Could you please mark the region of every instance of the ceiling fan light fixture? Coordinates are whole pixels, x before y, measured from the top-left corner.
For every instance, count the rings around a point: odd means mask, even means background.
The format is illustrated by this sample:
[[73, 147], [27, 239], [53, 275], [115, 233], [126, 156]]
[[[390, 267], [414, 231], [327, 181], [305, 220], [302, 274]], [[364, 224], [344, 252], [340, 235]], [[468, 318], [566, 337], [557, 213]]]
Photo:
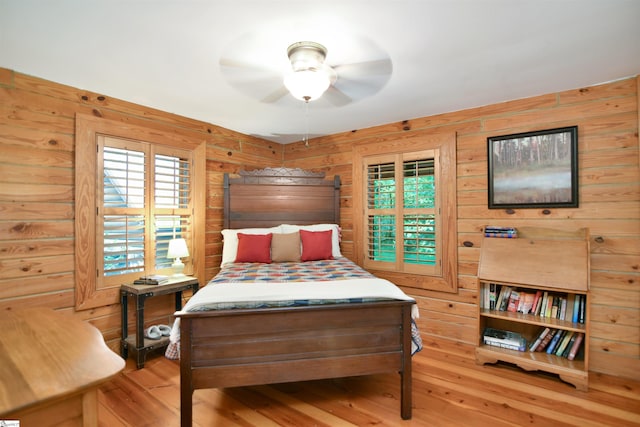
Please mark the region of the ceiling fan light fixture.
[[287, 54], [293, 69], [295, 71], [312, 68], [316, 68], [323, 64], [326, 58], [327, 50], [324, 46], [318, 43], [307, 41], [302, 41], [291, 44], [287, 49]]
[[320, 69], [304, 69], [306, 70], [294, 71], [286, 74], [284, 80], [284, 85], [295, 98], [308, 102], [320, 98], [324, 92], [328, 89], [331, 83], [331, 78], [324, 70]]
[[291, 71], [286, 73], [284, 77], [284, 85], [295, 98], [306, 101], [306, 102], [317, 99], [326, 91], [335, 79], [335, 73], [332, 68], [324, 64], [327, 52], [327, 49], [322, 45], [318, 43], [307, 41], [302, 41], [291, 44], [287, 49], [287, 54], [291, 64]]

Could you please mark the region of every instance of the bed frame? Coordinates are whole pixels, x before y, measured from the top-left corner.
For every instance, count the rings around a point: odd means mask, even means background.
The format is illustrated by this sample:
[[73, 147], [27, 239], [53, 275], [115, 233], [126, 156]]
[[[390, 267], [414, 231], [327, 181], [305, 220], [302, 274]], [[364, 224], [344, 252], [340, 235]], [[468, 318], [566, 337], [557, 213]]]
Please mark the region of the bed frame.
[[[180, 359], [181, 385], [181, 423], [183, 427], [192, 425], [192, 396], [195, 389], [235, 387], [344, 377], [396, 372], [400, 374], [400, 412], [403, 419], [411, 419], [411, 301], [382, 301], [368, 303], [325, 305], [298, 307], [223, 310], [179, 314], [181, 325]], [[332, 181], [324, 180], [324, 173], [312, 173], [298, 169], [267, 169], [240, 173], [239, 179], [224, 175], [225, 228], [268, 227], [283, 224], [339, 223], [339, 176]]]

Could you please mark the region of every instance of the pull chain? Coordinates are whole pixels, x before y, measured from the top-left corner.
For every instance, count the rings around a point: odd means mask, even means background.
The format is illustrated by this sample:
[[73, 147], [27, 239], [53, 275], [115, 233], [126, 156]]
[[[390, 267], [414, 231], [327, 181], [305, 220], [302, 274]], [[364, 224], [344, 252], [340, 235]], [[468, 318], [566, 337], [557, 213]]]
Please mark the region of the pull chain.
[[303, 139], [305, 147], [309, 147], [309, 97], [305, 97], [304, 102], [305, 100], [305, 135]]

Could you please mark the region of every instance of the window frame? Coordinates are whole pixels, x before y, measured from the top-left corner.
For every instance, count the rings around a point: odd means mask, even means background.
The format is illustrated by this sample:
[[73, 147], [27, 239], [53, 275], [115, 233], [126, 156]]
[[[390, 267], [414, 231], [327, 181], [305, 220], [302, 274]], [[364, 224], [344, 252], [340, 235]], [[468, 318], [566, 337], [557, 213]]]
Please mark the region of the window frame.
[[[400, 286], [453, 293], [457, 292], [457, 215], [456, 192], [456, 136], [452, 133], [423, 135], [375, 144], [361, 143], [353, 146], [353, 156], [354, 252], [355, 262], [377, 275], [391, 281]], [[434, 173], [439, 210], [436, 214], [437, 221], [436, 228], [436, 249], [439, 253], [439, 268], [429, 269], [397, 268], [404, 263], [396, 258], [396, 265], [392, 265], [367, 261], [368, 242], [367, 197], [367, 166], [389, 158], [417, 159], [427, 153], [433, 153], [437, 169]], [[403, 229], [398, 229], [397, 234], [403, 233]]]
[[[439, 175], [439, 164], [437, 150], [430, 149], [416, 152], [384, 154], [362, 157], [366, 184], [368, 189], [368, 168], [373, 165], [388, 164], [394, 164], [395, 207], [389, 208], [370, 208], [367, 203], [363, 203], [366, 219], [372, 214], [390, 215], [394, 217], [396, 237], [395, 252], [395, 262], [371, 260], [369, 256], [363, 256], [363, 267], [369, 269], [393, 271], [414, 274], [436, 276], [440, 275], [442, 266], [441, 257], [441, 245], [436, 245], [436, 265], [407, 263], [404, 259], [404, 217], [411, 213], [422, 213], [435, 210], [436, 224], [436, 241], [440, 241], [439, 213], [440, 203], [440, 192], [436, 190], [435, 205], [434, 209], [426, 208], [407, 208], [403, 205], [404, 183], [404, 171], [403, 167], [405, 162], [426, 159], [434, 159], [434, 178]], [[362, 237], [365, 244], [365, 254], [370, 250], [368, 243], [368, 236], [369, 228], [368, 221], [364, 221], [365, 236]], [[368, 199], [369, 191], [367, 190], [363, 196]]]
[[[181, 230], [179, 234], [174, 236], [186, 239], [188, 247], [192, 247], [191, 220], [193, 216], [193, 200], [191, 196], [193, 189], [193, 155], [191, 151], [148, 142], [125, 139], [99, 134], [96, 138], [98, 161], [96, 172], [97, 209], [96, 236], [97, 288], [106, 287], [132, 281], [143, 275], [159, 274], [172, 275], [171, 263], [174, 261], [165, 258], [165, 266], [158, 268], [158, 232], [156, 228], [158, 217], [168, 217], [187, 218], [186, 222], [178, 219], [179, 224], [185, 224], [185, 230]], [[143, 230], [142, 234], [144, 238], [142, 251], [145, 262], [144, 270], [140, 271], [111, 275], [105, 275], [104, 250], [106, 246], [99, 243], [105, 239], [105, 228], [108, 223], [104, 218], [114, 215], [120, 217], [144, 217], [144, 224], [138, 228]], [[112, 207], [105, 205], [104, 200], [105, 193], [104, 172], [105, 151], [107, 147], [113, 149], [139, 153], [144, 161], [143, 178], [144, 200], [141, 206]], [[162, 176], [156, 174], [158, 156], [162, 156], [181, 159], [188, 164], [189, 178], [189, 199], [184, 207], [167, 207], [157, 202], [157, 185]]]
[[[75, 308], [81, 310], [113, 304], [119, 302], [119, 292], [122, 281], [108, 281], [103, 284], [102, 269], [97, 266], [104, 261], [97, 258], [97, 242], [102, 241], [104, 236], [97, 220], [103, 201], [102, 196], [103, 176], [96, 172], [103, 168], [99, 165], [98, 136], [104, 136], [135, 141], [162, 147], [163, 153], [170, 153], [172, 148], [191, 152], [192, 162], [192, 213], [191, 274], [202, 282], [204, 278], [204, 232], [196, 233], [195, 230], [204, 230], [206, 209], [206, 142], [196, 141], [189, 143], [187, 139], [174, 134], [168, 130], [149, 128], [81, 114], [76, 114], [76, 154], [75, 173], [76, 179], [75, 220]], [[148, 220], [153, 220], [154, 216], [152, 212]]]

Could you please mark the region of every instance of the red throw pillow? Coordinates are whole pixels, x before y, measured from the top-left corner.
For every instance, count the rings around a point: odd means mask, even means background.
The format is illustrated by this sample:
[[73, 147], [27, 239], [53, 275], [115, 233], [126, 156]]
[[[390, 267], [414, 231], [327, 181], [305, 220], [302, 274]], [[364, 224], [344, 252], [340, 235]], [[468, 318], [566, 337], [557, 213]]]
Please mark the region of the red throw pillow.
[[237, 233], [238, 242], [237, 255], [235, 261], [236, 263], [244, 262], [271, 263], [271, 256], [270, 249], [271, 247], [272, 233], [266, 234], [249, 234]]
[[302, 244], [302, 250], [301, 261], [307, 261], [333, 259], [332, 252], [332, 230], [320, 231], [314, 232], [312, 231], [300, 230], [300, 236]]

